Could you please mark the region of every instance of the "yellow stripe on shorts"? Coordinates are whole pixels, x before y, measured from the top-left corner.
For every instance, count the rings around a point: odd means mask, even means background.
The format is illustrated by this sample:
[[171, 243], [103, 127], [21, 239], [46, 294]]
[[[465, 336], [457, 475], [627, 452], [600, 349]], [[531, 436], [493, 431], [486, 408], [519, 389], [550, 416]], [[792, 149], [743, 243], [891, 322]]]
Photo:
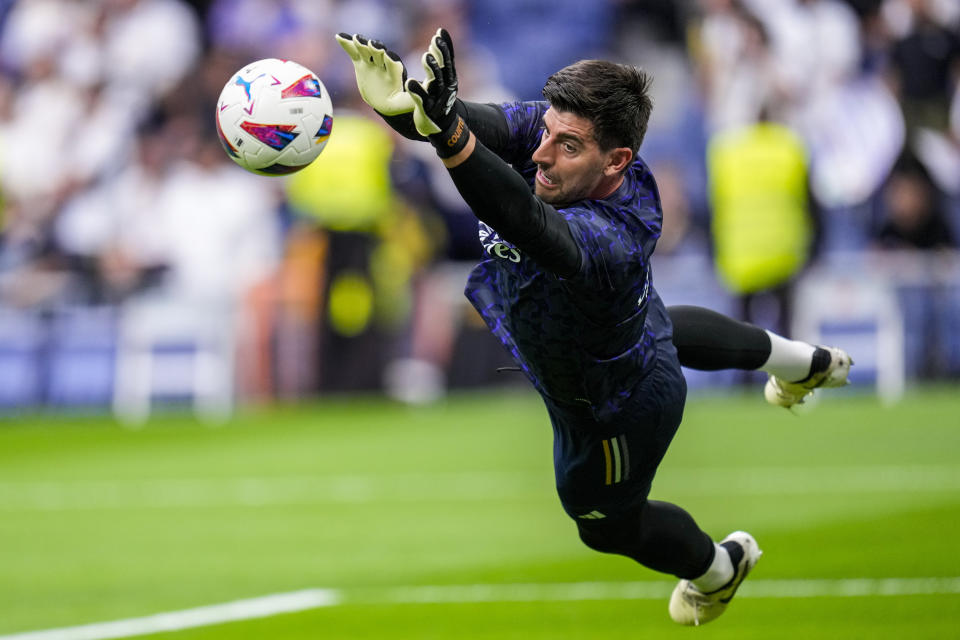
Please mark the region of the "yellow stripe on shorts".
[[618, 484], [628, 479], [630, 471], [629, 454], [625, 436], [622, 435], [615, 438], [601, 440], [603, 449], [605, 461], [605, 485]]
[[611, 456], [609, 442], [608, 440], [603, 440], [602, 443], [605, 459], [606, 466], [605, 481], [605, 485], [612, 485], [612, 473]]

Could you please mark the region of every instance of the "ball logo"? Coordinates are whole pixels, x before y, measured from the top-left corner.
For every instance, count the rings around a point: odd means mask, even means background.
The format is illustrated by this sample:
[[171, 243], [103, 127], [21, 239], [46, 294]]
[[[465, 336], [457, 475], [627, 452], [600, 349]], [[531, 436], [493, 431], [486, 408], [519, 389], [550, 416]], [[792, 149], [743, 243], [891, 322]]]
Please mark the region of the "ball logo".
[[333, 119], [331, 115], [325, 116], [321, 126], [314, 137], [315, 144], [325, 143], [332, 133], [332, 125]]
[[305, 75], [281, 91], [281, 97], [284, 99], [296, 97], [322, 97], [322, 92], [321, 85], [315, 76], [309, 75]]
[[260, 124], [247, 121], [240, 122], [240, 128], [253, 136], [266, 145], [277, 150], [282, 150], [288, 146], [299, 134], [295, 132], [296, 126], [284, 124]]

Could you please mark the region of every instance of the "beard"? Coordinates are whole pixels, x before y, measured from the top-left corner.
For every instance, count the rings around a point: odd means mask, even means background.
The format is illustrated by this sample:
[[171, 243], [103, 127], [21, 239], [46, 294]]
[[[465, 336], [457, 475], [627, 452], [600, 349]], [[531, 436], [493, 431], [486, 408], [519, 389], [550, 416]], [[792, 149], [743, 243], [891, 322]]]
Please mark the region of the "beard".
[[554, 176], [547, 174], [547, 177], [553, 181], [552, 186], [548, 187], [541, 183], [537, 178], [534, 182], [534, 194], [544, 202], [553, 205], [563, 205], [589, 198], [596, 184], [603, 175], [602, 170], [597, 172], [594, 180], [582, 179], [572, 183], [563, 180], [559, 180]]

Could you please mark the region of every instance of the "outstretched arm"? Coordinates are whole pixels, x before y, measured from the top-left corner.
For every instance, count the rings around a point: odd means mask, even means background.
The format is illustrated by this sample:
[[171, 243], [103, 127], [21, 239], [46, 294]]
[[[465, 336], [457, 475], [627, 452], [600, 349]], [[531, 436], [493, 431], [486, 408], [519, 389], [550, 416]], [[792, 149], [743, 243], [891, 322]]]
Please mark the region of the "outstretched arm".
[[[498, 105], [487, 103], [480, 103], [465, 101], [458, 99], [454, 108], [484, 145], [495, 151], [504, 150], [509, 134], [509, 129], [503, 111]], [[388, 124], [392, 128], [405, 138], [420, 141], [428, 140], [418, 132], [413, 121], [412, 112], [390, 116], [378, 112]]]
[[406, 86], [415, 106], [413, 118], [418, 132], [429, 139], [448, 169], [456, 187], [478, 218], [495, 228], [500, 235], [537, 261], [544, 268], [562, 277], [571, 277], [580, 271], [581, 254], [564, 217], [555, 209], [535, 196], [524, 179], [507, 164], [477, 139], [455, 107], [458, 86], [452, 44], [448, 32], [440, 29], [423, 60], [429, 80], [425, 85], [415, 80], [407, 80]]

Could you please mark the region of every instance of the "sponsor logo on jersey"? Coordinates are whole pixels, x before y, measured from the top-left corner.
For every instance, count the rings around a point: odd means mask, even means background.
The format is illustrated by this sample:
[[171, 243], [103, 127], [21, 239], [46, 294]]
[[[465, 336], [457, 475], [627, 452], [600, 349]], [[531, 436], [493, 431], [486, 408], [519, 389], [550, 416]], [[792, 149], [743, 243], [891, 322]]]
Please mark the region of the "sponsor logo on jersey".
[[486, 253], [490, 256], [516, 263], [520, 262], [521, 256], [520, 252], [516, 249], [508, 244], [501, 241], [498, 235], [487, 225], [481, 223], [479, 227], [479, 233], [480, 241]]

